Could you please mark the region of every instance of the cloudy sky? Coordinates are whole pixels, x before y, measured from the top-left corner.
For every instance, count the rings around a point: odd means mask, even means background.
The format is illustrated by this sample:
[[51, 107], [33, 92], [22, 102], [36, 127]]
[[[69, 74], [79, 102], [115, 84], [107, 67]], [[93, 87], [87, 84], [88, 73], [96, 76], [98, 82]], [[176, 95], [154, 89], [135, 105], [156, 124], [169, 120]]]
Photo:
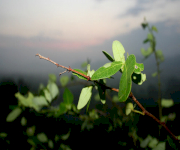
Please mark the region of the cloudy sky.
[[62, 65], [74, 67], [80, 67], [81, 63], [85, 61], [89, 58], [92, 63], [96, 64], [95, 69], [99, 68], [106, 60], [101, 51], [105, 50], [112, 55], [112, 42], [115, 40], [119, 40], [124, 46], [127, 52], [134, 54], [140, 57], [141, 55], [140, 50], [142, 46], [149, 47], [142, 44], [142, 41], [146, 38], [147, 32], [140, 28], [145, 16], [149, 24], [157, 26], [159, 32], [156, 35], [159, 49], [162, 49], [166, 58], [180, 55], [180, 5], [180, 1], [176, 0], [161, 0], [157, 1], [153, 0], [146, 0], [142, 1], [138, 0], [73, 0], [56, 0], [52, 1], [46, 0], [0, 0], [0, 64], [1, 74], [6, 75], [19, 73], [38, 74], [47, 73], [58, 73], [57, 68], [48, 62], [39, 59], [34, 55], [37, 53], [50, 58]]

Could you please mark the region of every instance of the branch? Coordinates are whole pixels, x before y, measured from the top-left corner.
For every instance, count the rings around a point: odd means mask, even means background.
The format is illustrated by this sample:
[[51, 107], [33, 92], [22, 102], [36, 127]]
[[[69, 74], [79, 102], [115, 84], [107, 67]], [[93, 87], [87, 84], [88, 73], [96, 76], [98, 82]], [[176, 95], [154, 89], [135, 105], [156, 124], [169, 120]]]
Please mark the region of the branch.
[[[173, 138], [175, 140], [179, 141], [180, 144], [180, 141], [169, 129], [164, 122], [162, 122], [157, 118], [146, 110], [139, 102], [135, 97], [132, 92], [129, 95], [130, 99], [131, 97], [135, 103], [141, 108], [143, 112], [142, 113], [150, 117], [156, 121], [158, 123], [164, 127], [167, 131]], [[64, 68], [65, 69], [70, 72], [71, 71], [76, 73], [86, 78], [87, 78], [88, 81], [91, 81], [91, 78], [90, 77], [83, 74], [77, 71], [70, 68], [70, 65], [69, 68], [66, 67], [58, 64], [58, 63], [55, 62], [50, 59], [40, 55], [41, 54], [37, 54], [34, 56], [39, 56], [40, 59], [43, 59], [48, 61], [54, 64], [58, 67]], [[102, 86], [103, 86], [107, 89], [110, 89], [116, 92], [119, 92], [119, 89], [109, 87], [96, 81], [93, 82], [95, 82]]]

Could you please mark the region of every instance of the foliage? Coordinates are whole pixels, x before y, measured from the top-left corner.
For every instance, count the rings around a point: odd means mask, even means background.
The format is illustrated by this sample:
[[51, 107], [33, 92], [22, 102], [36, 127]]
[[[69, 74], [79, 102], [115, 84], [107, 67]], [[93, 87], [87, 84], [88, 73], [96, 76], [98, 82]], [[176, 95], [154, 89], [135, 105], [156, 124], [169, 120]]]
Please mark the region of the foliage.
[[[176, 144], [169, 135], [162, 140], [150, 135], [144, 138], [137, 135], [137, 123], [140, 117], [132, 113], [132, 112], [144, 115], [149, 113], [144, 108], [140, 112], [136, 107], [136, 105], [128, 98], [132, 98], [135, 102], [137, 101], [131, 91], [133, 81], [136, 85], [142, 85], [146, 80], [146, 74], [143, 74], [144, 66], [142, 63], [137, 63], [135, 55], [131, 54], [130, 56], [128, 53], [125, 59], [125, 50], [122, 44], [117, 40], [113, 42], [112, 47], [113, 57], [105, 51], [102, 52], [111, 62], [104, 65], [97, 70], [90, 70], [90, 61], [82, 63], [82, 68], [87, 67], [85, 71], [78, 69], [71, 70], [72, 74], [83, 80], [87, 80], [87, 75], [92, 82], [93, 83], [82, 88], [77, 106], [74, 103], [74, 96], [68, 87], [69, 81], [75, 80], [66, 76], [62, 76], [59, 80], [61, 85], [58, 87], [56, 75], [52, 74], [49, 74], [49, 79], [47, 85], [40, 84], [38, 94], [34, 94], [30, 92], [23, 96], [19, 91], [15, 95], [18, 101], [18, 105], [14, 107], [12, 111], [8, 115], [6, 119], [7, 122], [15, 122], [19, 117], [20, 119], [21, 126], [25, 128], [24, 134], [27, 142], [30, 146], [30, 150], [41, 149], [56, 149], [71, 150], [71, 145], [68, 146], [66, 142], [70, 138], [72, 133], [71, 128], [64, 134], [59, 135], [55, 133], [52, 137], [44, 131], [37, 132], [36, 126], [30, 124], [25, 116], [26, 113], [33, 112], [37, 115], [44, 115], [45, 119], [55, 118], [56, 120], [61, 119], [61, 117], [67, 114], [78, 118], [82, 121], [81, 126], [81, 132], [91, 131], [95, 128], [95, 123], [102, 124], [101, 120], [104, 115], [104, 120], [108, 117], [108, 127], [106, 127], [106, 132], [111, 133], [114, 131], [119, 129], [127, 131], [126, 135], [121, 134], [121, 139], [119, 139], [118, 144], [122, 147], [129, 147], [129, 149], [142, 148], [157, 150], [160, 149], [165, 150], [167, 144], [176, 149]], [[146, 50], [141, 48], [142, 55], [148, 58], [154, 51], [159, 62], [165, 61], [161, 50], [155, 51], [154, 49], [156, 42], [153, 34], [149, 33], [147, 37], [144, 41], [144, 43], [150, 43], [150, 47]], [[113, 105], [117, 109], [110, 111], [108, 115], [103, 109], [93, 109], [89, 110], [90, 102], [93, 94], [92, 93], [93, 89], [98, 91], [95, 96], [97, 101], [101, 101], [104, 108], [106, 105], [106, 98], [110, 99]], [[106, 81], [118, 72], [122, 73], [119, 85], [119, 89], [114, 89], [107, 86]], [[161, 104], [162, 108], [168, 108], [174, 105], [173, 101], [170, 99], [162, 99]], [[59, 98], [60, 92], [60, 88], [64, 89], [62, 96], [62, 100], [58, 106], [53, 106], [52, 102]], [[174, 113], [170, 115], [161, 117], [161, 121], [165, 122], [174, 120], [176, 116]], [[0, 138], [9, 142], [7, 133], [1, 131]], [[126, 103], [125, 112], [118, 105], [120, 101]], [[111, 89], [119, 93], [112, 98], [110, 97], [110, 93]], [[128, 136], [135, 145], [127, 144], [130, 140], [124, 141], [122, 139]], [[83, 109], [87, 104], [86, 114], [81, 114], [79, 109]], [[144, 29], [150, 26], [145, 22], [141, 25]], [[150, 31], [158, 31], [156, 27], [152, 26]], [[159, 74], [159, 70], [152, 75], [155, 76]], [[137, 105], [141, 108], [138, 102]], [[48, 125], [44, 125], [48, 128]]]

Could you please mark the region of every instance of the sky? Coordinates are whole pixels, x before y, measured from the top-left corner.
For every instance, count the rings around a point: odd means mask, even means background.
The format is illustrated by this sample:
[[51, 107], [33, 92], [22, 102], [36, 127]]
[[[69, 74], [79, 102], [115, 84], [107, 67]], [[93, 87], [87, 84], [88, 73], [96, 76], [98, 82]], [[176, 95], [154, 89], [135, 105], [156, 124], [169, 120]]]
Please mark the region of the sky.
[[[0, 66], [0, 76], [12, 76], [15, 74], [25, 74], [31, 75], [36, 74], [47, 77], [48, 73], [54, 73], [58, 75], [58, 73], [65, 70], [59, 70], [52, 64], [34, 56], [38, 53], [53, 60], [61, 65], [70, 66], [73, 68], [80, 68], [81, 63], [90, 58], [93, 69], [97, 69], [109, 61], [102, 54], [103, 49], [112, 55], [112, 42], [115, 40], [119, 40], [129, 54], [135, 54], [139, 63], [142, 62], [143, 57], [141, 56], [140, 49], [143, 47], [149, 47], [141, 42], [147, 37], [147, 31], [142, 29], [141, 25], [145, 16], [150, 25], [155, 25], [158, 29], [158, 33], [155, 34], [157, 41], [157, 47], [163, 50], [166, 59], [166, 63], [164, 63], [164, 67], [173, 65], [172, 61], [168, 63], [168, 59], [178, 62], [180, 54], [180, 15], [179, 11], [180, 5], [180, 1], [176, 0], [161, 0], [157, 1], [153, 0], [146, 0], [142, 1], [138, 0], [78, 0], [56, 0], [52, 1], [46, 0], [0, 0]], [[151, 61], [155, 61], [151, 57], [146, 65], [150, 67]], [[174, 70], [179, 70], [173, 64]]]

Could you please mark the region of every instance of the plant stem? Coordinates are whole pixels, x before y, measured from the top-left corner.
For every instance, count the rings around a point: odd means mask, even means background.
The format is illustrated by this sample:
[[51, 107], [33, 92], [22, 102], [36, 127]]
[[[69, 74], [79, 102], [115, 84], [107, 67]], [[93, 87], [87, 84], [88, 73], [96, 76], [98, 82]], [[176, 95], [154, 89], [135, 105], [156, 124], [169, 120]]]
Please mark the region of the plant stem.
[[[164, 122], [162, 122], [157, 118], [146, 110], [139, 102], [135, 97], [132, 92], [130, 92], [129, 97], [133, 99], [133, 100], [142, 110], [142, 114], [144, 114], [152, 118], [153, 119], [167, 130], [168, 133], [169, 131], [169, 133], [173, 138], [175, 140], [179, 141], [180, 144], [180, 141], [168, 128]], [[61, 67], [67, 69], [69, 71], [71, 71], [83, 76], [89, 80], [90, 81], [91, 81], [89, 76], [87, 76], [81, 73], [70, 68], [70, 67], [68, 68], [58, 64], [55, 62], [51, 60], [50, 59], [40, 55], [41, 54], [36, 54], [37, 57], [38, 55], [40, 59], [44, 59], [51, 62], [52, 63], [59, 67]], [[99, 84], [105, 88], [110, 89], [116, 92], [119, 92], [119, 89], [112, 88], [100, 83], [96, 81], [93, 81]]]

